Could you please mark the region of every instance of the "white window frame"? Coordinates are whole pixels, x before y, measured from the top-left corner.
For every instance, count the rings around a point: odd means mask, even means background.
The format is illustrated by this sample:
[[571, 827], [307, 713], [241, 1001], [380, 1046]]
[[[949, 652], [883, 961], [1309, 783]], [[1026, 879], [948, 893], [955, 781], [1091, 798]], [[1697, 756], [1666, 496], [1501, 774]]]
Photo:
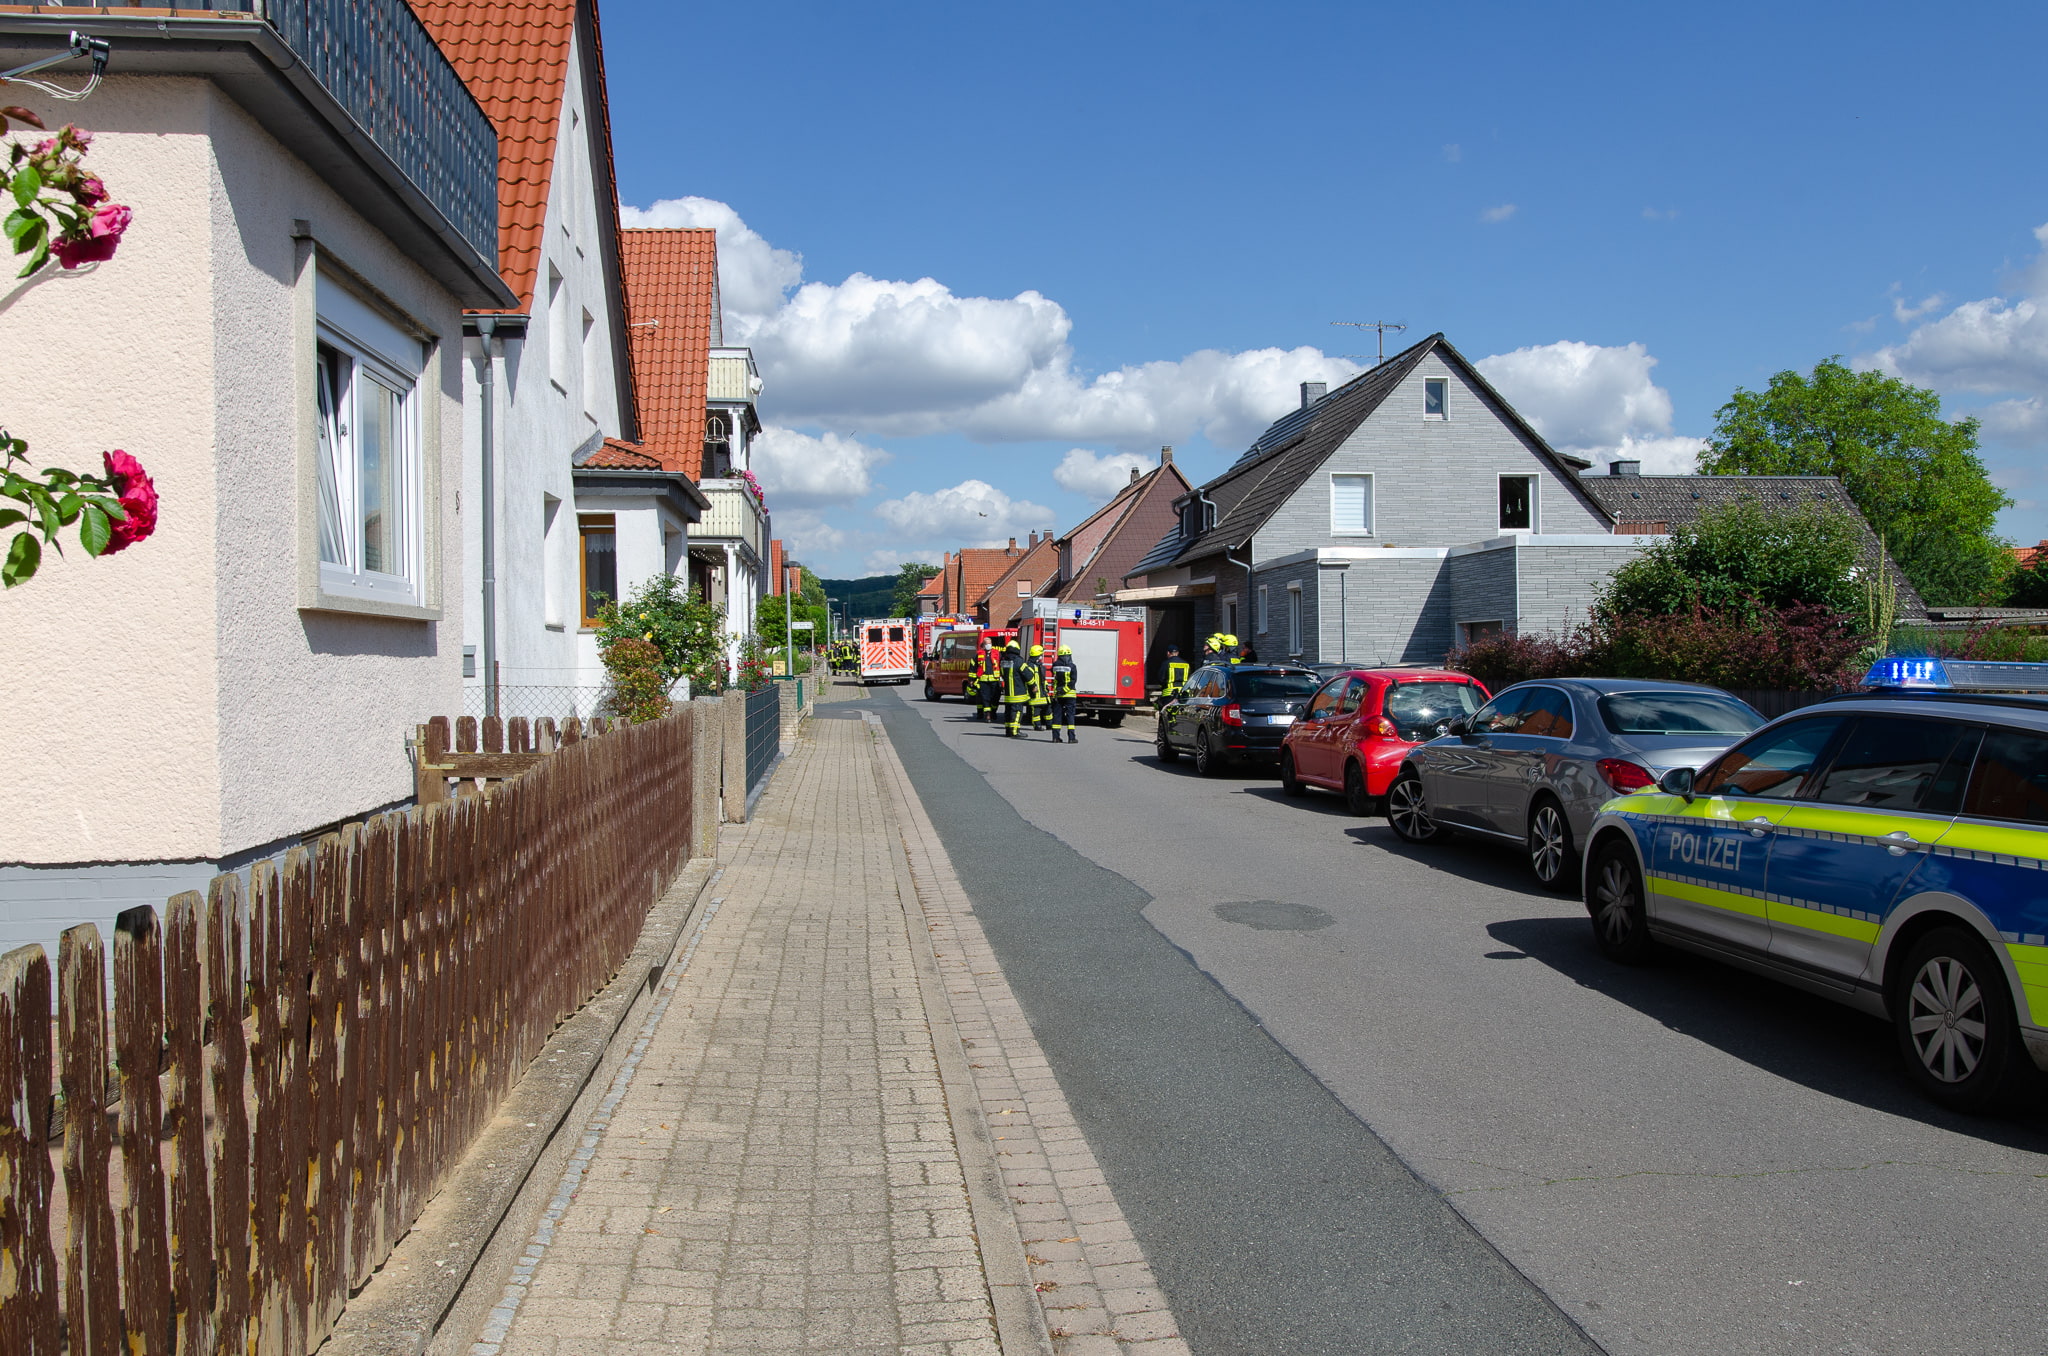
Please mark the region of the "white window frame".
[[[335, 598], [414, 607], [425, 607], [427, 595], [427, 500], [422, 451], [422, 343], [324, 275], [319, 281], [315, 387], [315, 495], [314, 554], [320, 593]], [[394, 421], [395, 496], [386, 549], [396, 570], [365, 568], [360, 433], [364, 395], [380, 390], [395, 397], [398, 415]]]
[[[1504, 533], [1536, 533], [1540, 530], [1541, 514], [1540, 490], [1542, 478], [1534, 473], [1522, 472], [1497, 474], [1496, 507], [1497, 531]], [[1501, 482], [1511, 478], [1529, 481], [1529, 525], [1525, 528], [1510, 528], [1501, 522]]]
[[1221, 600], [1222, 610], [1222, 623], [1218, 629], [1222, 634], [1235, 634], [1238, 616], [1238, 596], [1228, 595]]
[[1303, 587], [1300, 581], [1293, 581], [1287, 587], [1289, 657], [1299, 657], [1303, 652]]
[[[1424, 396], [1423, 419], [1433, 422], [1446, 421], [1448, 417], [1448, 400], [1450, 384], [1448, 377], [1425, 377], [1424, 382]], [[1429, 410], [1429, 397], [1433, 389], [1438, 393], [1438, 412], [1432, 414]]]
[[1255, 615], [1255, 634], [1262, 635], [1268, 634], [1269, 612], [1269, 589], [1267, 585], [1261, 585], [1257, 588]]
[[[1376, 509], [1376, 484], [1374, 473], [1331, 472], [1328, 479], [1330, 533], [1334, 536], [1347, 537], [1371, 537], [1375, 535]], [[1364, 481], [1364, 528], [1340, 526], [1338, 519], [1337, 488], [1339, 480], [1356, 479]]]
[[1031, 581], [1024, 579], [1017, 580], [1017, 596], [1021, 598], [1030, 597], [1032, 594], [1032, 588]]

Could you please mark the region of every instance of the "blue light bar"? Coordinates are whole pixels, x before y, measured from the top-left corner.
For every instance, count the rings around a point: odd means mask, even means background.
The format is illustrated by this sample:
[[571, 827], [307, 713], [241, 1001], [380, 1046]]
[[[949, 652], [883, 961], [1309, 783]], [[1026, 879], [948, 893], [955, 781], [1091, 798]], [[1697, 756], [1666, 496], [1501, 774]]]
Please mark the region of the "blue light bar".
[[1931, 657], [1887, 656], [1872, 666], [1864, 680], [1866, 687], [1881, 688], [1946, 689], [1952, 686], [1943, 660]]
[[1865, 686], [1875, 688], [2022, 693], [2048, 693], [2048, 664], [1913, 656], [1888, 656], [1875, 663], [1864, 679]]

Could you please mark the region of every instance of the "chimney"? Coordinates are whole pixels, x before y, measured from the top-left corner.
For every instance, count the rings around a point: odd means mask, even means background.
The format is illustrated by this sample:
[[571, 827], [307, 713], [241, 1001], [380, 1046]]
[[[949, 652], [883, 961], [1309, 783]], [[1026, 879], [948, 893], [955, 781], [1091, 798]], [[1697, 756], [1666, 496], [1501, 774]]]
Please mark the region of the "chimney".
[[1008, 539], [1007, 553], [1015, 554], [1017, 550], [1017, 539], [1013, 537]]
[[1035, 549], [1039, 541], [1039, 536], [1038, 531], [1034, 530], [1028, 533], [1027, 545], [1027, 549]]
[[1170, 444], [1161, 448], [1160, 462], [1161, 466], [1173, 464], [1173, 448]]
[[1641, 476], [1641, 460], [1629, 459], [1618, 459], [1610, 463], [1609, 472], [1610, 476]]
[[1301, 408], [1305, 409], [1324, 398], [1327, 393], [1327, 382], [1313, 381], [1300, 383]]
[[1130, 483], [1134, 484], [1138, 482], [1142, 473], [1139, 467], [1133, 466], [1130, 471]]

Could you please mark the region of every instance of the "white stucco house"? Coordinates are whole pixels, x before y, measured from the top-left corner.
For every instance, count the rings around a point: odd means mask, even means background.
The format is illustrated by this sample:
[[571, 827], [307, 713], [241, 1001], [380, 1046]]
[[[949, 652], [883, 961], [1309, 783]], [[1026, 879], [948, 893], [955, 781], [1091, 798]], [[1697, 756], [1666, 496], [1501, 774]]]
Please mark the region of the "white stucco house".
[[[8, 97], [96, 134], [88, 163], [134, 211], [133, 225], [110, 263], [5, 285], [0, 340], [14, 356], [5, 425], [49, 462], [90, 467], [103, 449], [126, 448], [152, 472], [162, 499], [156, 535], [114, 558], [48, 560], [33, 582], [0, 595], [0, 701], [15, 715], [8, 756], [9, 807], [0, 831], [0, 948], [54, 940], [58, 928], [201, 885], [216, 870], [272, 854], [329, 826], [408, 800], [412, 785], [405, 733], [420, 720], [461, 711], [465, 592], [463, 312], [517, 306], [498, 273], [498, 145], [491, 123], [403, 0], [362, 0], [343, 24], [338, 9], [282, 5], [274, 22], [220, 11], [91, 12], [0, 7], [0, 60], [11, 66], [60, 51], [83, 18], [113, 52], [105, 82], [82, 103], [64, 104], [18, 86]], [[407, 70], [413, 99], [378, 98], [396, 67]], [[44, 77], [81, 86], [83, 64]]]
[[466, 708], [470, 715], [590, 716], [602, 698], [604, 678], [589, 631], [596, 594], [613, 595], [655, 572], [680, 569], [687, 531], [704, 507], [683, 472], [623, 464], [642, 439], [630, 347], [600, 28], [592, 0], [512, 0], [485, 6], [462, 0], [410, 0], [496, 126], [499, 148], [501, 273], [520, 301], [516, 311], [472, 311], [464, 402], [471, 411], [464, 494], [479, 509], [465, 517], [465, 587], [473, 603], [464, 631]]

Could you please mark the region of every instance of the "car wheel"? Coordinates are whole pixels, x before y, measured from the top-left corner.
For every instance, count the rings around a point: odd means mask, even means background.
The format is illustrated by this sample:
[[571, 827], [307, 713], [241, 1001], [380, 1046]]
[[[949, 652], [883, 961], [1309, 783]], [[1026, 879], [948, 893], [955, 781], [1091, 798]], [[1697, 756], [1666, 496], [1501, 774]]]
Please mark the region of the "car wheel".
[[1366, 817], [1375, 813], [1374, 798], [1369, 794], [1363, 770], [1357, 762], [1347, 763], [1344, 786], [1344, 791], [1347, 808], [1353, 816]]
[[1124, 715], [1120, 712], [1111, 712], [1098, 715], [1098, 722], [1106, 729], [1114, 730], [1120, 728], [1124, 720]]
[[2030, 1062], [2024, 1052], [2004, 971], [1988, 947], [1972, 933], [1960, 927], [1940, 927], [1919, 938], [1895, 973], [1889, 1004], [1900, 1049], [1910, 1075], [1925, 1095], [1956, 1110], [1975, 1113], [1994, 1111], [2012, 1103], [2032, 1083]]
[[924, 685], [924, 699], [931, 702], [935, 702], [940, 700], [941, 696], [930, 681], [928, 679]]
[[1197, 772], [1206, 777], [1215, 777], [1222, 772], [1222, 757], [1213, 749], [1207, 730], [1198, 730], [1195, 738], [1194, 761]]
[[1281, 757], [1279, 775], [1280, 785], [1284, 795], [1294, 797], [1305, 795], [1307, 789], [1306, 784], [1298, 780], [1293, 754], [1288, 750], [1283, 750]]
[[1572, 868], [1575, 858], [1570, 827], [1562, 808], [1555, 800], [1546, 797], [1537, 801], [1529, 822], [1527, 840], [1529, 865], [1538, 882], [1547, 889], [1568, 893], [1575, 892]]
[[1387, 799], [1387, 818], [1396, 835], [1407, 843], [1420, 844], [1436, 841], [1445, 836], [1445, 830], [1427, 812], [1423, 786], [1419, 775], [1412, 770], [1404, 770], [1390, 787]]
[[1170, 743], [1165, 726], [1161, 725], [1155, 737], [1155, 752], [1162, 763], [1171, 764], [1177, 762], [1181, 755], [1179, 751]]
[[1656, 947], [1648, 932], [1642, 878], [1635, 857], [1626, 844], [1615, 840], [1604, 846], [1596, 857], [1587, 876], [1586, 901], [1592, 921], [1596, 946], [1609, 960], [1632, 965], [1643, 963], [1652, 957]]

